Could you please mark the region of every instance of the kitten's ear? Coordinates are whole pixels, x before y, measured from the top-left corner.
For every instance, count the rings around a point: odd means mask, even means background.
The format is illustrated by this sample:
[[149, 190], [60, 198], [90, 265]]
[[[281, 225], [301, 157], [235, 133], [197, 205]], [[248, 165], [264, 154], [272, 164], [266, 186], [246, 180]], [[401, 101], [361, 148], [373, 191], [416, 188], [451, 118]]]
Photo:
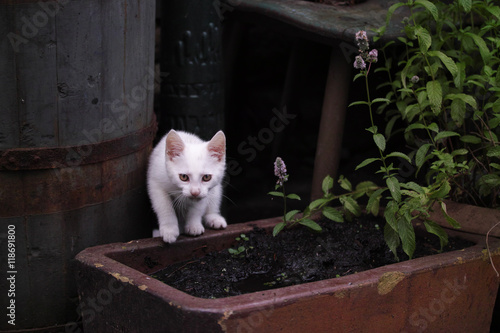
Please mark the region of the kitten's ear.
[[208, 149], [212, 157], [213, 157], [217, 158], [219, 162], [223, 159], [225, 155], [226, 145], [226, 139], [224, 134], [222, 131], [218, 131], [209, 142], [208, 145]]
[[166, 156], [168, 156], [170, 160], [173, 160], [174, 158], [180, 156], [184, 149], [184, 144], [181, 138], [175, 130], [170, 130], [166, 137]]

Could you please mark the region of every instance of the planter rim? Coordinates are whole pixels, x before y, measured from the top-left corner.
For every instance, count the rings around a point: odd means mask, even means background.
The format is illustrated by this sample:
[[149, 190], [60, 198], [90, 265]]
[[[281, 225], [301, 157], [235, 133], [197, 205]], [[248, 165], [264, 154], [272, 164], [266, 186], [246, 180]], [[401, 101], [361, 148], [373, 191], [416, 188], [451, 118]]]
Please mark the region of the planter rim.
[[[489, 230], [497, 223], [500, 222], [500, 209], [489, 208], [460, 203], [450, 200], [444, 200], [447, 208], [447, 213], [459, 221], [462, 228], [458, 230], [479, 235], [486, 235]], [[433, 207], [434, 212], [433, 216], [433, 220], [447, 230], [454, 230], [446, 220], [443, 215], [439, 213], [441, 209], [437, 202]], [[490, 237], [496, 237], [500, 238], [500, 224], [490, 231]], [[481, 220], [478, 220], [478, 215], [481, 215]], [[460, 216], [459, 220], [456, 218]]]
[[[458, 236], [476, 242], [476, 245], [460, 250], [423, 257], [384, 266], [337, 278], [305, 283], [291, 286], [216, 299], [208, 299], [195, 297], [174, 288], [146, 274], [112, 258], [114, 254], [137, 251], [144, 252], [152, 249], [180, 247], [189, 242], [195, 242], [201, 246], [211, 241], [215, 241], [222, 236], [234, 235], [235, 237], [241, 233], [250, 232], [254, 227], [265, 228], [271, 228], [282, 219], [279, 218], [266, 219], [230, 225], [224, 230], [207, 230], [204, 235], [195, 238], [182, 236], [174, 244], [166, 244], [159, 238], [154, 238], [135, 240], [125, 243], [119, 243], [107, 244], [85, 249], [77, 255], [75, 259], [85, 264], [91, 266], [122, 281], [136, 286], [140, 289], [155, 296], [163, 298], [173, 306], [182, 307], [187, 310], [211, 312], [226, 315], [248, 307], [249, 300], [254, 308], [272, 307], [274, 302], [295, 302], [300, 299], [315, 297], [319, 295], [342, 297], [341, 293], [347, 289], [353, 289], [362, 287], [368, 284], [376, 284], [380, 295], [390, 292], [405, 276], [431, 270], [439, 257], [440, 267], [461, 264], [479, 258], [489, 262], [489, 256], [485, 248], [485, 237], [458, 232], [451, 230], [447, 232], [451, 236]], [[500, 256], [500, 239], [489, 239], [489, 245], [493, 256]]]

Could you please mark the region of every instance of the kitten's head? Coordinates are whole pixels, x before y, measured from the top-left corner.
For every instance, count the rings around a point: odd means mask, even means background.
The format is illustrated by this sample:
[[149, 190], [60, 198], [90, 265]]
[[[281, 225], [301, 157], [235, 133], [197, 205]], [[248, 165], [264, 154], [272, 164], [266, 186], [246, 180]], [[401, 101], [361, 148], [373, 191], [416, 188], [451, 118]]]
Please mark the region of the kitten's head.
[[173, 130], [166, 135], [166, 167], [173, 183], [181, 190], [183, 196], [193, 199], [201, 199], [207, 196], [210, 189], [221, 183], [224, 174], [225, 166], [225, 156], [226, 142], [224, 133], [221, 131], [217, 132], [210, 141], [204, 142], [194, 135]]

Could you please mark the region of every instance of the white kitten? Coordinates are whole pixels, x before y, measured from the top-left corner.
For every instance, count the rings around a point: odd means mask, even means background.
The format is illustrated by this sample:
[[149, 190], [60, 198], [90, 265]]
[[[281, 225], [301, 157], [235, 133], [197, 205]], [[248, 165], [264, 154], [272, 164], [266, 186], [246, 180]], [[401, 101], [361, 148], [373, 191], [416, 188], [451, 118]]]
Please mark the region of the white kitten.
[[159, 229], [159, 235], [155, 232], [153, 236], [161, 236], [165, 242], [170, 243], [174, 242], [180, 234], [180, 227], [186, 234], [196, 236], [202, 234], [204, 230], [202, 219], [207, 227], [216, 229], [225, 228], [227, 224], [224, 218], [220, 215], [220, 206], [222, 195], [222, 181], [225, 169], [225, 137], [222, 131], [217, 132], [211, 140], [207, 142], [203, 141], [194, 134], [172, 130], [164, 136], [154, 149], [150, 157], [148, 173], [148, 191], [151, 202], [158, 219]]

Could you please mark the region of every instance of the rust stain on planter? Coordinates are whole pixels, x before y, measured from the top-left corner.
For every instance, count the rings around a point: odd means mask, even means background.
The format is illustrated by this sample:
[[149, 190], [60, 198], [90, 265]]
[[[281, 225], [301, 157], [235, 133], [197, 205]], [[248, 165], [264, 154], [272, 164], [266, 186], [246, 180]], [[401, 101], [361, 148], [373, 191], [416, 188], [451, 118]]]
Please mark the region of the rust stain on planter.
[[118, 273], [110, 273], [112, 276], [121, 281], [125, 283], [129, 283], [129, 284], [133, 285], [133, 280], [128, 278], [128, 277], [123, 276]]
[[498, 248], [494, 251], [492, 251], [489, 253], [488, 249], [483, 249], [482, 252], [483, 255], [482, 258], [484, 261], [488, 261], [490, 260], [490, 253], [491, 254], [491, 257], [495, 256], [499, 256], [500, 254], [500, 248]]
[[341, 299], [345, 297], [347, 293], [347, 291], [338, 291], [340, 292], [335, 292], [334, 296], [337, 298]]
[[395, 286], [405, 278], [405, 274], [403, 272], [395, 271], [393, 272], [389, 272], [385, 273], [380, 277], [377, 288], [378, 290], [379, 295], [384, 295], [389, 293], [393, 290]]
[[227, 311], [225, 311], [222, 318], [218, 320], [218, 324], [221, 328], [223, 332], [227, 332], [228, 331], [227, 328], [225, 321], [227, 321], [232, 314], [234, 312], [231, 310]]
[[463, 264], [465, 262], [463, 258], [464, 257], [457, 257], [457, 260], [455, 264]]

